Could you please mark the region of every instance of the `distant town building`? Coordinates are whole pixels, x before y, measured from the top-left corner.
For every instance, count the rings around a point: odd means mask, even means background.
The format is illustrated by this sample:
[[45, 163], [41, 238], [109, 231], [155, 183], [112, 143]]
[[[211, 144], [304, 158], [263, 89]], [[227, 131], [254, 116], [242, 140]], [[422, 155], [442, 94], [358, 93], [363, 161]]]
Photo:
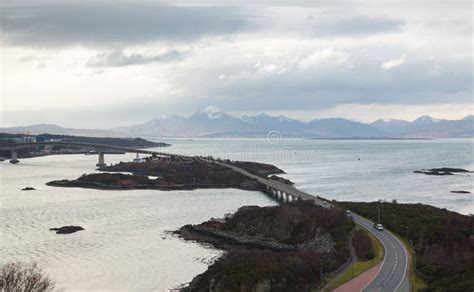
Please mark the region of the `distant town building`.
[[23, 139], [23, 143], [35, 143], [36, 141], [36, 137], [32, 136], [24, 136]]

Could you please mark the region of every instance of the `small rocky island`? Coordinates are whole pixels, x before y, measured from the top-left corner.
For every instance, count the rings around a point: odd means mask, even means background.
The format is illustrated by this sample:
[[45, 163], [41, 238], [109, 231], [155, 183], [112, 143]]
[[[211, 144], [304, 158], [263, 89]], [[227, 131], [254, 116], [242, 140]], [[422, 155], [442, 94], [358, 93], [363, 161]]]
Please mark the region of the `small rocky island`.
[[337, 269], [351, 258], [347, 243], [354, 225], [343, 209], [335, 208], [326, 209], [305, 201], [295, 201], [272, 207], [247, 206], [240, 208], [236, 213], [224, 219], [212, 219], [199, 225], [187, 225], [175, 232], [184, 239], [207, 243], [226, 251], [225, 255], [208, 268], [203, 274], [196, 276], [184, 291], [290, 291], [315, 291], [325, 285], [320, 276], [326, 276]]
[[50, 228], [51, 231], [56, 231], [56, 234], [67, 234], [76, 233], [74, 232], [85, 230], [83, 227], [79, 226], [74, 226], [70, 225], [72, 226], [63, 226], [59, 228]]
[[[172, 190], [188, 190], [202, 188], [235, 188], [239, 189], [260, 191], [264, 190], [264, 186], [256, 180], [243, 175], [227, 167], [218, 164], [211, 160], [207, 160], [201, 157], [176, 157], [172, 157], [146, 158], [144, 162], [122, 162], [112, 166], [108, 166], [100, 168], [103, 173], [86, 174], [74, 180], [60, 180], [48, 182], [46, 185], [64, 187], [77, 187], [110, 190], [143, 189]], [[282, 170], [272, 165], [252, 162], [241, 163], [243, 168], [263, 176], [275, 173], [283, 173]]]
[[24, 187], [24, 188], [20, 190], [25, 191], [37, 190], [33, 187]]
[[454, 168], [445, 167], [441, 168], [423, 169], [414, 171], [414, 173], [424, 174], [426, 175], [443, 176], [454, 175], [454, 173], [470, 173], [471, 171], [465, 169], [459, 168]]

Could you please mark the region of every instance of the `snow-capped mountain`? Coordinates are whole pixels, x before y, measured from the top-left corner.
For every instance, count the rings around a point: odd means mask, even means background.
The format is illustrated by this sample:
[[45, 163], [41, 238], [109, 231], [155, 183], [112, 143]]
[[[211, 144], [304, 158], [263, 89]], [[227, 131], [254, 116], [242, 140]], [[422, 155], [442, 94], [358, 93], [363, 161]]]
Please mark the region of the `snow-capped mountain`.
[[155, 119], [143, 124], [129, 127], [114, 129], [132, 135], [155, 136], [192, 137], [200, 136], [209, 137], [265, 137], [269, 131], [279, 131], [283, 137], [339, 138], [356, 137], [362, 138], [367, 137], [418, 137], [469, 137], [474, 136], [473, 124], [474, 120], [472, 115], [468, 116], [461, 120], [454, 121], [442, 120], [427, 116], [423, 116], [411, 122], [393, 119], [381, 119], [369, 124], [362, 123], [339, 118], [316, 119], [307, 123], [284, 116], [271, 116], [263, 113], [255, 116], [230, 114], [214, 106], [209, 106], [186, 118], [177, 116], [166, 116]]
[[224, 118], [229, 117], [224, 111], [217, 107], [213, 106], [210, 106], [203, 109], [194, 115], [198, 115], [201, 116], [203, 115], [210, 119], [220, 119]]
[[442, 120], [434, 119], [428, 116], [425, 116], [413, 121], [402, 135], [404, 137], [412, 137], [435, 138], [463, 138], [474, 137], [474, 120], [472, 115], [469, 115], [460, 120]]
[[370, 124], [376, 128], [391, 134], [396, 137], [415, 138], [453, 138], [474, 137], [474, 115], [469, 115], [460, 120], [453, 120], [437, 119], [426, 115], [418, 118], [411, 122], [409, 122], [402, 120], [378, 120]]
[[427, 116], [423, 116], [411, 122], [392, 119], [381, 119], [368, 124], [337, 118], [316, 119], [309, 122], [304, 122], [284, 116], [271, 116], [263, 113], [255, 116], [230, 114], [214, 106], [209, 106], [188, 117], [183, 117], [175, 115], [164, 115], [141, 124], [127, 127], [122, 127], [109, 130], [66, 129], [55, 125], [35, 125], [24, 127], [0, 128], [0, 132], [11, 133], [44, 133], [93, 136], [136, 136], [175, 137], [266, 137], [270, 131], [278, 131], [284, 137], [333, 138], [349, 138], [353, 137], [364, 138], [396, 137], [409, 138], [447, 138], [474, 137], [474, 115], [469, 115], [459, 120], [442, 120]]
[[438, 123], [442, 120], [438, 119], [437, 119], [427, 115], [425, 115], [416, 119], [410, 123], [410, 127], [431, 126], [429, 125], [432, 125]]
[[474, 115], [470, 114], [472, 115], [465, 116], [463, 119], [463, 120], [467, 120], [472, 121], [474, 120]]
[[143, 124], [130, 127], [125, 127], [114, 129], [118, 131], [124, 131], [133, 135], [152, 136], [165, 136], [184, 137], [197, 136], [220, 137], [266, 137], [267, 133], [271, 131], [279, 131], [283, 137], [378, 137], [387, 136], [389, 135], [369, 125], [342, 119], [329, 119], [317, 120], [307, 123], [284, 116], [271, 116], [263, 113], [255, 116], [242, 115], [242, 116], [230, 114], [214, 106], [209, 106], [199, 111], [187, 118], [174, 116], [168, 116], [155, 119]]

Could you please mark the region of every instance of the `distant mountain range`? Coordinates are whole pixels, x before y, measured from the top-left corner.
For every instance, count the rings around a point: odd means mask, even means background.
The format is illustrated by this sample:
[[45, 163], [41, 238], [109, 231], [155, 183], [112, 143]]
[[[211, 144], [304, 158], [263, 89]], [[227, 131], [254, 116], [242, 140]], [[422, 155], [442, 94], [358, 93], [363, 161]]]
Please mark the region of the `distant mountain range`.
[[53, 125], [35, 125], [27, 127], [5, 128], [0, 128], [0, 132], [13, 133], [29, 133], [33, 134], [44, 133], [75, 135], [103, 136], [182, 137], [266, 137], [269, 131], [277, 131], [284, 137], [331, 138], [382, 138], [386, 137], [397, 138], [453, 138], [474, 137], [474, 116], [470, 115], [460, 120], [442, 120], [433, 118], [429, 116], [423, 116], [411, 122], [402, 120], [380, 120], [367, 124], [340, 118], [334, 118], [316, 119], [308, 122], [304, 122], [283, 116], [272, 116], [261, 114], [254, 116], [229, 114], [216, 107], [210, 106], [188, 117], [174, 116], [162, 116], [142, 124], [126, 127], [121, 127], [108, 130], [90, 130], [68, 129]]
[[79, 136], [98, 137], [123, 137], [125, 133], [119, 133], [115, 131], [108, 130], [92, 129], [81, 129], [65, 128], [52, 124], [35, 124], [35, 125], [19, 127], [0, 128], [0, 132], [4, 133], [19, 134], [29, 134], [34, 135], [48, 133], [48, 134], [67, 135]]
[[429, 116], [423, 116], [411, 122], [409, 122], [402, 120], [378, 120], [370, 124], [370, 125], [395, 137], [420, 138], [457, 138], [474, 137], [474, 115], [469, 115], [460, 120], [450, 120], [436, 119]]

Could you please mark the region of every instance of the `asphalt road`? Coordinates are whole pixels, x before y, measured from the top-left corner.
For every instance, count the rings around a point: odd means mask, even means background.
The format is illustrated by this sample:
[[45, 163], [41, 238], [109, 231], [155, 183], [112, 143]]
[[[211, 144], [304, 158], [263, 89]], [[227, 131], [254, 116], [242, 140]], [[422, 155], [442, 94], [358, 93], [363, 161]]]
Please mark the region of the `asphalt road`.
[[[360, 216], [353, 214], [353, 218], [355, 222], [363, 227], [380, 240], [384, 248], [385, 252], [384, 258], [380, 269], [374, 279], [361, 291], [368, 292], [374, 291], [401, 292], [409, 292], [409, 283], [406, 274], [408, 262], [407, 253], [403, 245], [393, 234], [388, 231], [379, 231], [374, 228], [372, 222]], [[266, 185], [300, 197], [305, 200], [312, 200], [316, 204], [326, 208], [330, 208], [331, 204], [315, 196], [302, 192], [291, 186], [286, 185], [278, 181], [267, 179], [250, 173], [238, 167], [225, 163], [217, 162], [217, 163], [230, 168], [242, 174], [255, 179]]]
[[408, 263], [407, 258], [407, 254], [401, 242], [391, 233], [385, 230], [381, 231], [375, 229], [372, 222], [360, 216], [353, 214], [354, 221], [365, 228], [380, 240], [385, 250], [385, 254], [381, 268], [376, 276], [369, 285], [365, 287], [362, 291], [366, 292], [373, 291], [409, 291], [408, 280], [406, 276], [407, 267]]

